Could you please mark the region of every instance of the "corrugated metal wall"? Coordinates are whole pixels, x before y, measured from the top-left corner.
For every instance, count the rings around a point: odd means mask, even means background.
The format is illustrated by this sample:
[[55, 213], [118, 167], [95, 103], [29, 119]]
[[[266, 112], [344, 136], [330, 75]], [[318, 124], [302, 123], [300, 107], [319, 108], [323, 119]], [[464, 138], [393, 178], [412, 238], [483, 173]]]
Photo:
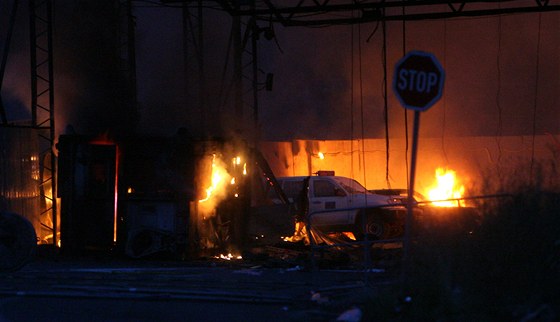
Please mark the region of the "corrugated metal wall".
[[[423, 192], [433, 184], [435, 179], [435, 168], [442, 167], [455, 170], [461, 181], [467, 187], [488, 185], [490, 181], [510, 183], [513, 179], [523, 182], [534, 181], [546, 189], [558, 189], [560, 170], [560, 135], [541, 135], [536, 137], [524, 136], [476, 137], [420, 138], [417, 159], [416, 190]], [[263, 142], [260, 148], [276, 176], [310, 175], [320, 170], [333, 170], [339, 175], [355, 178], [370, 189], [393, 188], [407, 188], [407, 152], [405, 139], [392, 139], [389, 154], [389, 183], [386, 178], [387, 162], [387, 151], [384, 139], [367, 139], [363, 140], [328, 140], [324, 141], [312, 140], [296, 140], [288, 142]], [[318, 155], [321, 151], [323, 158]]]
[[27, 218], [33, 225], [38, 235], [40, 235], [41, 228], [40, 189], [40, 159], [38, 138], [39, 130], [28, 128], [15, 128], [8, 127], [4, 128], [0, 128], [0, 145], [1, 149], [0, 158], [0, 195], [2, 199], [4, 210], [20, 214]]

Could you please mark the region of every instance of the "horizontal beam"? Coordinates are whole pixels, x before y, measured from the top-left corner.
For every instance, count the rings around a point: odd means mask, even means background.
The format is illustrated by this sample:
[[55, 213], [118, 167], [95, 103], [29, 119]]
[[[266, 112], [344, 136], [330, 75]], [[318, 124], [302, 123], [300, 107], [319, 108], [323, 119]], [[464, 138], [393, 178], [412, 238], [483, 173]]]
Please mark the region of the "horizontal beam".
[[[330, 0], [301, 0], [297, 5], [290, 7], [279, 7], [271, 0], [254, 0], [254, 7], [250, 8], [251, 0], [206, 0], [216, 3], [225, 11], [234, 16], [250, 16], [262, 20], [275, 22], [287, 26], [309, 26], [355, 24], [379, 21], [409, 21], [420, 20], [443, 19], [462, 17], [486, 16], [523, 13], [530, 13], [560, 11], [560, 3], [556, 0], [462, 0], [449, 0], [445, 1], [437, 0], [405, 0], [383, 1], [365, 0], [367, 1], [345, 0], [334, 3]], [[191, 4], [196, 2], [189, 0], [161, 0], [162, 3], [180, 3]], [[481, 9], [481, 6], [493, 6], [499, 6], [495, 8]], [[334, 12], [341, 17], [332, 17]]]
[[[445, 12], [437, 12], [401, 14], [366, 14], [359, 17], [351, 18], [353, 17], [344, 18], [303, 20], [293, 19], [287, 19], [280, 22], [285, 26], [309, 26], [332, 25], [353, 24], [380, 21], [408, 21], [431, 20], [465, 17], [471, 17], [490, 16], [521, 13], [532, 13], [560, 11], [560, 4], [555, 6], [537, 7], [529, 7], [507, 8], [476, 10], [451, 11]], [[262, 17], [263, 20], [269, 21], [271, 18]]]

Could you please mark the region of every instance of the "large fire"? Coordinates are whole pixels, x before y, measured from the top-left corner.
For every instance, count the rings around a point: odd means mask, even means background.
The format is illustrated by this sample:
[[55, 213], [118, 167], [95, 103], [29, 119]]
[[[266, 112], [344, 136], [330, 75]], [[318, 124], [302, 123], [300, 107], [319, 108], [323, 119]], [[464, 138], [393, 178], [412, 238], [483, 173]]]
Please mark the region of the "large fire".
[[[200, 203], [204, 203], [214, 201], [211, 207], [215, 207], [217, 203], [226, 197], [228, 188], [226, 185], [235, 186], [239, 183], [235, 176], [240, 172], [239, 168], [242, 167], [241, 172], [242, 177], [247, 175], [247, 164], [241, 162], [241, 157], [238, 156], [232, 159], [232, 166], [230, 170], [220, 158], [213, 154], [212, 158], [210, 178], [210, 182], [208, 186], [205, 190], [206, 196], [198, 201]], [[238, 193], [234, 192], [233, 196], [238, 198]], [[231, 171], [234, 174], [230, 174]], [[231, 190], [236, 190], [234, 189], [228, 189]]]
[[464, 186], [459, 183], [455, 171], [442, 168], [437, 168], [435, 174], [436, 181], [432, 187], [428, 189], [427, 195], [429, 200], [433, 200], [432, 205], [443, 207], [459, 207], [464, 206], [464, 200], [456, 200], [463, 197], [465, 189]]
[[212, 197], [216, 196], [216, 192], [225, 190], [224, 184], [232, 177], [228, 173], [224, 166], [223, 166], [217, 161], [215, 153], [212, 158], [210, 184], [205, 190], [206, 194], [204, 198], [199, 200], [199, 202], [205, 202], [209, 201]]
[[243, 162], [240, 156], [232, 158], [232, 164], [228, 165], [223, 160], [223, 156], [212, 154], [211, 167], [208, 167], [210, 160], [208, 159], [203, 160], [203, 164], [205, 164], [199, 174], [202, 187], [206, 187], [198, 201], [199, 234], [201, 239], [201, 243], [206, 249], [224, 250], [228, 251], [227, 255], [222, 253], [214, 258], [227, 260], [238, 259], [243, 259], [238, 255], [231, 255], [235, 246], [230, 244], [232, 230], [231, 223], [231, 219], [224, 213], [220, 214], [217, 210], [220, 203], [230, 198], [239, 198], [239, 187], [244, 181], [242, 177], [247, 175], [247, 164]]

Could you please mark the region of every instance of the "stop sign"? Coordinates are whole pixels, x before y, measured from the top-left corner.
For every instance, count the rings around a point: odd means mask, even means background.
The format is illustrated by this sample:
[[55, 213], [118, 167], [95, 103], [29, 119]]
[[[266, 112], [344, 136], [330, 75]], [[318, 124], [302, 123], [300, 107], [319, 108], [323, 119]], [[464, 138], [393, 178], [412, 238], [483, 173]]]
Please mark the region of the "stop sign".
[[415, 51], [410, 51], [396, 63], [395, 68], [393, 82], [393, 89], [396, 96], [404, 108], [420, 111], [425, 111], [441, 98], [442, 94], [445, 74], [443, 69], [435, 56], [427, 52]]

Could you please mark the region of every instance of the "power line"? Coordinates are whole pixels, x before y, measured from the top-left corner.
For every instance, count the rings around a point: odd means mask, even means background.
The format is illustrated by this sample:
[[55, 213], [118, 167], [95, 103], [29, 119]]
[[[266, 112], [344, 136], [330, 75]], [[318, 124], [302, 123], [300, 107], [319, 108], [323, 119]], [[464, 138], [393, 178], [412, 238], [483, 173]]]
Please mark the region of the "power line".
[[535, 152], [535, 147], [536, 125], [536, 121], [538, 102], [539, 78], [540, 49], [541, 31], [542, 17], [540, 13], [538, 16], [538, 29], [536, 51], [536, 69], [535, 90], [533, 110], [532, 133], [532, 145], [531, 152], [530, 173], [530, 177], [532, 181], [533, 175], [534, 164]]
[[385, 132], [386, 156], [386, 170], [385, 177], [388, 189], [391, 187], [389, 177], [390, 144], [389, 141], [389, 119], [388, 110], [387, 79], [387, 42], [386, 27], [386, 23], [383, 19], [382, 24], [383, 37], [382, 50], [383, 80], [383, 88], [384, 110]]

